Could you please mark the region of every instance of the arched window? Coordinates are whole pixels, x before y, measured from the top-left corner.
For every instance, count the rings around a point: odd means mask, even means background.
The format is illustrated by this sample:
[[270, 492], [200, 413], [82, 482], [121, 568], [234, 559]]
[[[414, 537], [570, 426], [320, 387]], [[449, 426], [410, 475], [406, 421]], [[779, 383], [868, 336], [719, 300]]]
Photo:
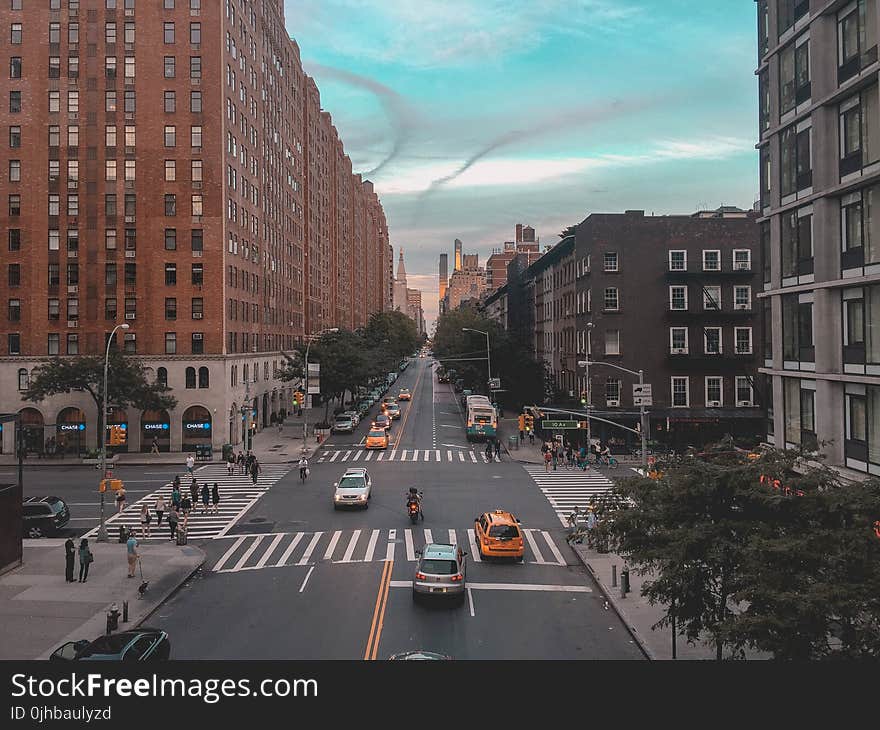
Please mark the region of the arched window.
[[245, 384], [249, 382], [249, 366], [248, 364], [244, 364], [243, 371], [243, 383], [246, 383]]
[[209, 388], [209, 369], [206, 367], [200, 367], [198, 373], [198, 388]]
[[167, 369], [163, 367], [160, 367], [157, 369], [156, 382], [161, 383], [161, 384], [167, 386], [168, 378]]
[[188, 389], [192, 389], [196, 388], [196, 371], [194, 367], [187, 367], [185, 374], [185, 387]]
[[26, 369], [23, 368], [18, 370], [18, 387], [19, 391], [23, 391], [27, 389], [29, 385], [28, 372]]

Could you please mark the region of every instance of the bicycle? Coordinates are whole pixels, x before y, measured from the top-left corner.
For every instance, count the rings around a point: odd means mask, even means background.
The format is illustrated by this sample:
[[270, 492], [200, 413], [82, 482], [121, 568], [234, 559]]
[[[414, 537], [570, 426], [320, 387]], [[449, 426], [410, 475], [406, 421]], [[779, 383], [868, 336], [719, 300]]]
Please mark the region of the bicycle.
[[599, 456], [596, 462], [596, 466], [605, 466], [609, 468], [617, 468], [619, 464], [618, 460], [614, 456], [609, 455], [609, 456]]

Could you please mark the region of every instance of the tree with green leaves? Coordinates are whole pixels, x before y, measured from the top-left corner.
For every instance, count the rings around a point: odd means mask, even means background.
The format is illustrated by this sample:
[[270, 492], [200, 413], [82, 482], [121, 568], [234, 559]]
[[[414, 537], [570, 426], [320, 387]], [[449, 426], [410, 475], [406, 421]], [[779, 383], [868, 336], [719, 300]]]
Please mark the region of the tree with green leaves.
[[372, 314], [367, 325], [363, 329], [361, 333], [366, 347], [373, 349], [379, 349], [383, 352], [388, 354], [391, 360], [399, 362], [403, 358], [412, 353], [422, 344], [423, 340], [418, 334], [415, 322], [399, 310], [383, 312], [377, 312]]
[[[41, 402], [47, 397], [74, 392], [88, 393], [94, 401], [98, 415], [98, 434], [103, 433], [104, 358], [99, 356], [75, 356], [49, 359], [32, 370], [28, 388], [22, 393], [22, 401]], [[142, 410], [153, 409], [173, 409], [177, 404], [177, 400], [169, 394], [171, 389], [163, 383], [148, 379], [146, 369], [141, 361], [111, 348], [108, 363], [107, 398], [108, 407], [113, 406], [123, 408], [132, 406]]]
[[769, 451], [755, 460], [726, 442], [682, 461], [658, 464], [661, 479], [628, 479], [615, 486], [615, 495], [630, 504], [602, 524], [601, 532], [610, 538], [611, 547], [647, 579], [641, 589], [651, 604], [663, 604], [667, 611], [654, 628], [669, 627], [675, 620], [678, 632], [694, 643], [710, 636], [718, 658], [743, 656], [746, 649], [770, 653], [777, 658], [812, 658], [880, 655], [880, 559], [880, 541], [870, 528], [880, 513], [880, 490], [874, 480], [857, 484], [841, 483], [835, 472], [815, 465], [796, 452]]

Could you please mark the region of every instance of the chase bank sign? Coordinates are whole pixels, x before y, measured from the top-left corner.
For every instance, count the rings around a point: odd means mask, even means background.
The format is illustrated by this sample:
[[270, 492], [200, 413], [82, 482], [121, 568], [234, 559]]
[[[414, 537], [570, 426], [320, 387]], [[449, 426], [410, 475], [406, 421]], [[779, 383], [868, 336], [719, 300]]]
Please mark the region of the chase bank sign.
[[143, 430], [152, 432], [157, 431], [167, 431], [170, 427], [170, 423], [144, 423], [143, 426]]
[[83, 423], [70, 423], [68, 424], [58, 424], [58, 430], [63, 432], [78, 431], [83, 431], [86, 429], [86, 425]]
[[199, 421], [197, 422], [184, 422], [183, 424], [185, 431], [191, 433], [205, 432], [211, 430], [211, 422], [205, 422]]

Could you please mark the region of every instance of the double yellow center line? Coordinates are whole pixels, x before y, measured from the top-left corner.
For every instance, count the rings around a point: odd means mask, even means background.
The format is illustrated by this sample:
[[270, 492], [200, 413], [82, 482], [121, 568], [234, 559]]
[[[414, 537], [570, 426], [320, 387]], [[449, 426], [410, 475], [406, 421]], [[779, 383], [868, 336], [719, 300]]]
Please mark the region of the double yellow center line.
[[368, 640], [363, 660], [375, 660], [382, 631], [387, 603], [394, 560], [389, 560], [385, 562], [381, 577]]
[[413, 399], [418, 391], [419, 384], [426, 369], [422, 368], [419, 373], [415, 384], [412, 391], [413, 394], [406, 412], [402, 418], [400, 427], [394, 442], [394, 448], [398, 448], [402, 440], [403, 433], [408, 420], [408, 418], [412, 409]]

